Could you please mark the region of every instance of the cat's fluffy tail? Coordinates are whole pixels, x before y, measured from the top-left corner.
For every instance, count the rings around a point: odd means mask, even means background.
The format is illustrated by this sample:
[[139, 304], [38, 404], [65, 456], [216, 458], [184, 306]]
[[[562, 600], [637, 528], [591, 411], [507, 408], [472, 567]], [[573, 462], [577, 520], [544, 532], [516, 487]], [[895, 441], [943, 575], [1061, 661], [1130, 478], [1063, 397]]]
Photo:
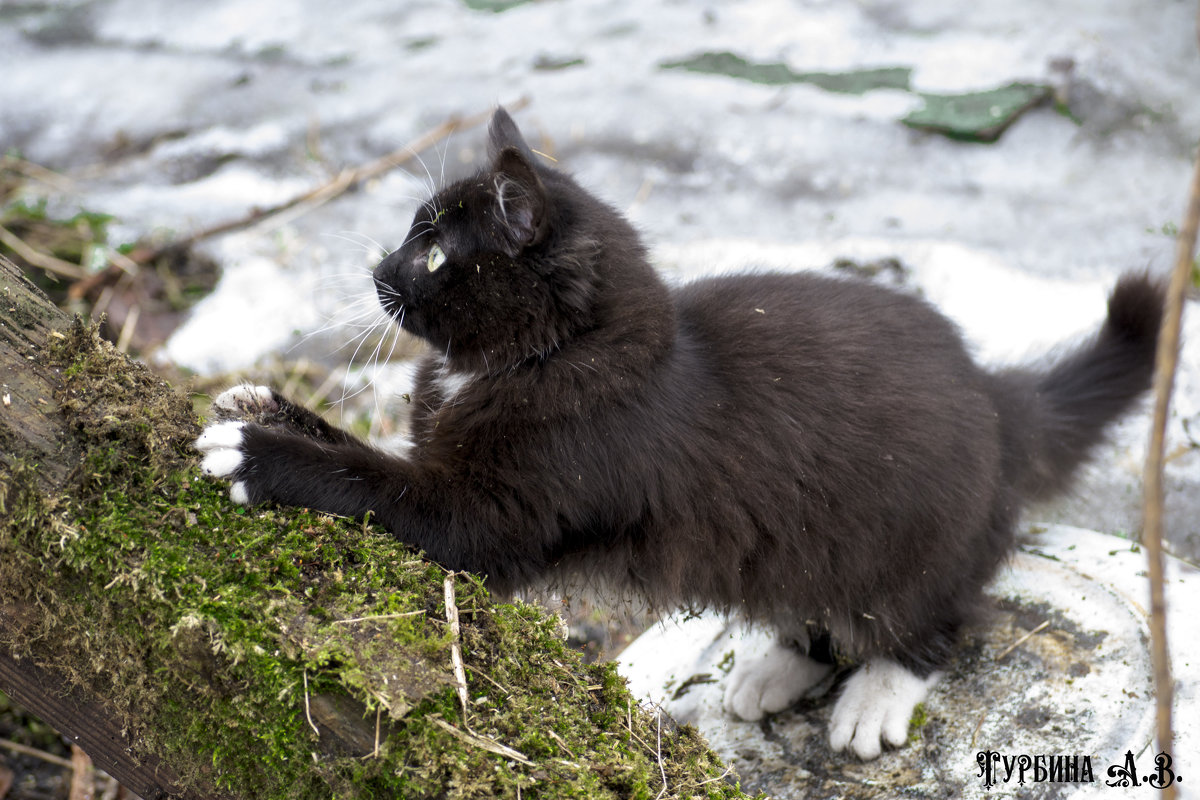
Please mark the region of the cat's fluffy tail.
[[1046, 499], [1066, 489], [1076, 469], [1103, 438], [1105, 427], [1132, 407], [1151, 385], [1158, 337], [1164, 312], [1165, 287], [1141, 272], [1123, 275], [1109, 297], [1107, 318], [1096, 336], [1044, 369], [1013, 370], [996, 374], [996, 398], [1005, 435], [1005, 469], [1011, 484], [1025, 500]]

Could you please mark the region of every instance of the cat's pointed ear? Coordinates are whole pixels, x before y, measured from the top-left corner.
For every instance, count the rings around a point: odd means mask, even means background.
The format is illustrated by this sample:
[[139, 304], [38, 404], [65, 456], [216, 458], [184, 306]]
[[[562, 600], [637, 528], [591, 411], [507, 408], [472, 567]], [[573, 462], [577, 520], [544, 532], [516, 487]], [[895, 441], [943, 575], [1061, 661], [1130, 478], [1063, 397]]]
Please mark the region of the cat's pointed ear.
[[548, 202], [545, 187], [528, 157], [516, 147], [506, 147], [494, 157], [495, 212], [507, 235], [510, 256], [515, 256], [524, 248], [538, 244], [544, 239], [548, 231]]
[[534, 155], [532, 150], [525, 141], [516, 124], [506, 110], [502, 107], [497, 107], [489, 125], [488, 156], [493, 163], [497, 162], [504, 149], [513, 148], [521, 152], [532, 163]]

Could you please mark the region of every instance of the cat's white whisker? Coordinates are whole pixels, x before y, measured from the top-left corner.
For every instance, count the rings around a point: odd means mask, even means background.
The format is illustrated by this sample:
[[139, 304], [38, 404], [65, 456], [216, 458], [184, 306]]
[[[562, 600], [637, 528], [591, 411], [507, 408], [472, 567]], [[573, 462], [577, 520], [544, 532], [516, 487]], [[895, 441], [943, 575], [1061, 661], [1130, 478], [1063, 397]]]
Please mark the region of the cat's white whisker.
[[[427, 183], [430, 197], [432, 202], [436, 203], [437, 195], [437, 185], [427, 165], [424, 160], [418, 152], [410, 148], [408, 152], [411, 152], [415, 160], [425, 172], [427, 179]], [[439, 211], [441, 209], [434, 209]]]
[[407, 238], [403, 241], [398, 249], [402, 249], [410, 243], [424, 235], [435, 230], [435, 227], [432, 222], [424, 221], [415, 225]]
[[[322, 237], [339, 239], [355, 246], [365, 253], [369, 260], [376, 262], [386, 256], [389, 251], [384, 246], [374, 239], [364, 234], [352, 231], [347, 231], [338, 233], [324, 232]], [[360, 237], [359, 239], [351, 238], [354, 236]]]
[[[337, 313], [326, 318], [325, 323], [320, 327], [307, 332], [299, 339], [298, 344], [306, 342], [316, 336], [336, 330], [364, 330], [368, 333], [380, 324], [382, 318], [386, 318], [386, 312], [381, 312], [373, 298], [364, 298], [357, 299]], [[335, 349], [335, 353], [344, 348], [344, 344]]]
[[[359, 353], [370, 337], [381, 325], [387, 324], [388, 316], [385, 312], [381, 312], [376, 316], [373, 324], [368, 327], [360, 334], [353, 339], [352, 342], [357, 342], [355, 349], [349, 359], [349, 364], [352, 365], [356, 362]], [[350, 344], [349, 342], [338, 348], [339, 351]]]
[[440, 155], [440, 164], [438, 184], [440, 186], [445, 185], [445, 169], [447, 157], [450, 151], [452, 142], [458, 128], [455, 128], [450, 131], [445, 140], [445, 146]]

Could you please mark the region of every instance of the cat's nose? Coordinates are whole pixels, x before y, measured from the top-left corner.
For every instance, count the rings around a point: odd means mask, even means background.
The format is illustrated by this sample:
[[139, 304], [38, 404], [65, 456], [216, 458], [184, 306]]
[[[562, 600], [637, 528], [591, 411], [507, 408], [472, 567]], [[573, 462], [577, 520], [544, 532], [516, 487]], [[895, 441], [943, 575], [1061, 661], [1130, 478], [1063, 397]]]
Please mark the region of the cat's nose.
[[372, 274], [377, 289], [394, 286], [402, 273], [400, 261], [400, 250], [387, 254], [374, 268]]
[[385, 256], [373, 269], [373, 274], [378, 282], [379, 277], [393, 271], [396, 263], [398, 259], [399, 251], [393, 251]]

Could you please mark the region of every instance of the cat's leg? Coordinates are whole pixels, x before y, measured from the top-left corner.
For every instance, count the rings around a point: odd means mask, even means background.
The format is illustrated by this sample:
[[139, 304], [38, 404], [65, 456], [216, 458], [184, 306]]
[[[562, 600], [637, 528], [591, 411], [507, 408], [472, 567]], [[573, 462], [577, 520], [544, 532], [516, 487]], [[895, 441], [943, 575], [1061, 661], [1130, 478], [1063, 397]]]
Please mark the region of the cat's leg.
[[525, 511], [515, 504], [498, 501], [494, 494], [467, 480], [451, 480], [444, 472], [428, 473], [405, 457], [381, 452], [359, 441], [338, 444], [307, 437], [283, 427], [269, 427], [242, 420], [229, 420], [209, 425], [194, 444], [203, 455], [202, 469], [208, 474], [230, 482], [230, 497], [240, 504], [274, 503], [356, 518], [370, 515], [398, 539], [425, 552], [429, 558], [450, 569], [487, 574], [489, 585], [501, 594], [541, 574], [547, 567], [545, 539], [529, 535], [530, 523]]
[[378, 515], [391, 506], [385, 500], [394, 485], [406, 487], [407, 462], [378, 452], [359, 440], [333, 441], [328, 438], [309, 436], [306, 430], [293, 430], [290, 425], [263, 425], [243, 420], [226, 420], [208, 425], [194, 444], [203, 455], [202, 470], [208, 474], [231, 482], [231, 498], [242, 505], [275, 502], [283, 505], [300, 506], [347, 516], [361, 516], [372, 510]]
[[774, 638], [766, 652], [757, 658], [736, 661], [727, 681], [724, 703], [727, 712], [743, 720], [756, 721], [769, 714], [781, 711], [791, 706], [811, 687], [824, 678], [832, 668], [831, 663], [823, 663], [809, 657], [807, 644]]
[[880, 756], [883, 742], [898, 748], [907, 742], [909, 725], [915, 706], [923, 701], [940, 676], [937, 671], [921, 676], [891, 659], [875, 658], [868, 661], [848, 678], [833, 708], [829, 731], [831, 748], [836, 752], [850, 748], [860, 759], [868, 760]]
[[221, 419], [249, 419], [267, 426], [283, 426], [311, 438], [338, 444], [358, 441], [353, 435], [330, 424], [314, 412], [289, 400], [278, 392], [266, 386], [255, 386], [247, 383], [234, 386], [224, 391], [213, 400], [212, 411]]

